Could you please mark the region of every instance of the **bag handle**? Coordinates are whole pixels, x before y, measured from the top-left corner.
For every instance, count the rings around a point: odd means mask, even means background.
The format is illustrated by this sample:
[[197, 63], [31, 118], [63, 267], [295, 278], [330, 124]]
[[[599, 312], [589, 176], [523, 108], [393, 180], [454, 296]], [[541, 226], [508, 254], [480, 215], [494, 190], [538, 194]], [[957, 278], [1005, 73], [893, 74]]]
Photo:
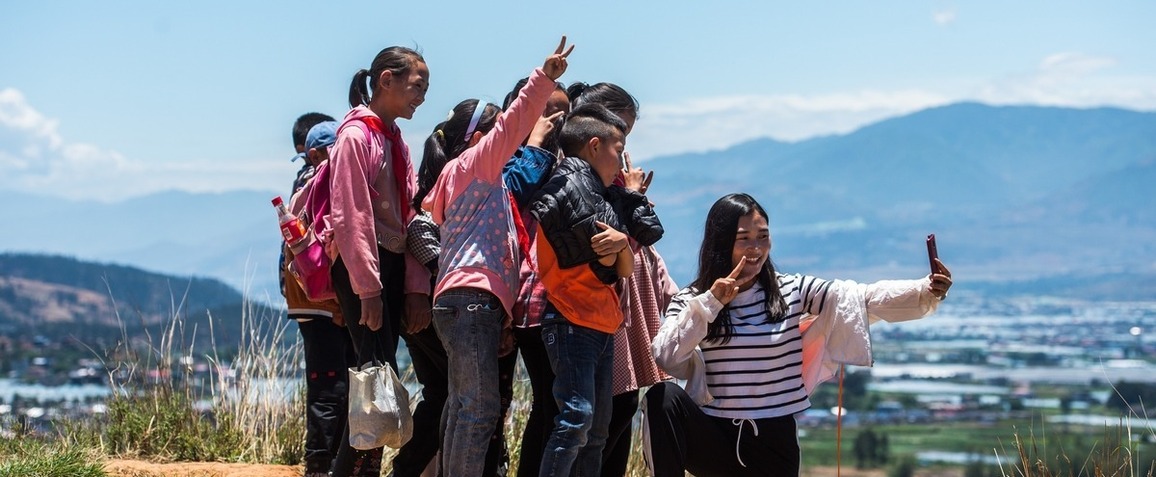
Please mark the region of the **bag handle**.
[[[384, 364], [378, 357], [376, 352], [378, 347], [377, 340], [373, 339], [376, 332], [368, 329], [367, 326], [360, 341], [361, 346], [358, 348], [361, 353], [369, 352], [370, 360], [359, 363], [359, 368], [366, 365], [381, 366]], [[369, 343], [367, 348], [367, 342]]]

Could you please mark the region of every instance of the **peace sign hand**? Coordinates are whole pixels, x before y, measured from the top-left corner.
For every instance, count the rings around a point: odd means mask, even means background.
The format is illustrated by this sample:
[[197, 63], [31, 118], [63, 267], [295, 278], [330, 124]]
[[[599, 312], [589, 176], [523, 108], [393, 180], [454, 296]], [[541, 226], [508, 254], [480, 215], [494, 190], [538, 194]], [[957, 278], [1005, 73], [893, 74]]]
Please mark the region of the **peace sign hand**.
[[737, 295], [739, 291], [739, 286], [737, 280], [746, 261], [745, 255], [737, 264], [733, 271], [727, 276], [716, 280], [712, 285], [710, 291], [724, 306], [730, 303]]
[[562, 36], [561, 41], [554, 53], [546, 59], [542, 68], [546, 75], [552, 80], [556, 80], [567, 70], [567, 58], [574, 48], [572, 44], [567, 50], [566, 45], [566, 36]]

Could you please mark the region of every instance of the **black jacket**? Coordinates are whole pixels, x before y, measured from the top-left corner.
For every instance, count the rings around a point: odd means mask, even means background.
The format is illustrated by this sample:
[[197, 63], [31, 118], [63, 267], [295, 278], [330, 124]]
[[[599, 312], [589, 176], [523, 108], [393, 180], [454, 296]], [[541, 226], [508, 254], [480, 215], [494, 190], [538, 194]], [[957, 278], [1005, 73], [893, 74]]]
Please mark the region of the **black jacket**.
[[538, 192], [530, 205], [531, 214], [537, 219], [562, 268], [568, 268], [593, 262], [595, 272], [603, 282], [608, 282], [590, 243], [590, 239], [600, 231], [594, 222], [599, 221], [626, 233], [644, 246], [652, 245], [663, 235], [663, 228], [645, 196], [615, 185], [606, 188], [588, 163], [578, 158], [568, 157], [560, 161], [549, 181]]

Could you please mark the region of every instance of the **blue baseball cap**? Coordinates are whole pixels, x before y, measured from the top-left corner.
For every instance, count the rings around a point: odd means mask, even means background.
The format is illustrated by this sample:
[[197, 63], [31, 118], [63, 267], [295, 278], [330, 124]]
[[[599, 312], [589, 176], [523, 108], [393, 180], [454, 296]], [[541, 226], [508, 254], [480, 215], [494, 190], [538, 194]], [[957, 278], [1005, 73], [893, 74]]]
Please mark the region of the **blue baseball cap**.
[[[339, 124], [335, 121], [324, 121], [313, 126], [307, 133], [305, 145], [306, 151], [316, 148], [327, 147], [335, 143], [337, 130]], [[299, 153], [290, 159], [293, 161], [306, 155], [306, 153]]]

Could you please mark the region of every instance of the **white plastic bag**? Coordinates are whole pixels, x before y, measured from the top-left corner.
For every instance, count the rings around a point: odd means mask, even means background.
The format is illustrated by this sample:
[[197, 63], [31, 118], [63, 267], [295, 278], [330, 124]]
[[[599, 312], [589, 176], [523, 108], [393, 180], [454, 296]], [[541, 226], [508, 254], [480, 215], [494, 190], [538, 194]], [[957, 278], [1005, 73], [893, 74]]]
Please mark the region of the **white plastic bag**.
[[393, 448], [401, 448], [413, 435], [413, 422], [410, 410], [408, 392], [395, 372], [389, 364], [369, 363], [359, 368], [349, 368], [349, 416], [348, 421], [350, 446], [355, 449], [366, 450], [387, 446]]

